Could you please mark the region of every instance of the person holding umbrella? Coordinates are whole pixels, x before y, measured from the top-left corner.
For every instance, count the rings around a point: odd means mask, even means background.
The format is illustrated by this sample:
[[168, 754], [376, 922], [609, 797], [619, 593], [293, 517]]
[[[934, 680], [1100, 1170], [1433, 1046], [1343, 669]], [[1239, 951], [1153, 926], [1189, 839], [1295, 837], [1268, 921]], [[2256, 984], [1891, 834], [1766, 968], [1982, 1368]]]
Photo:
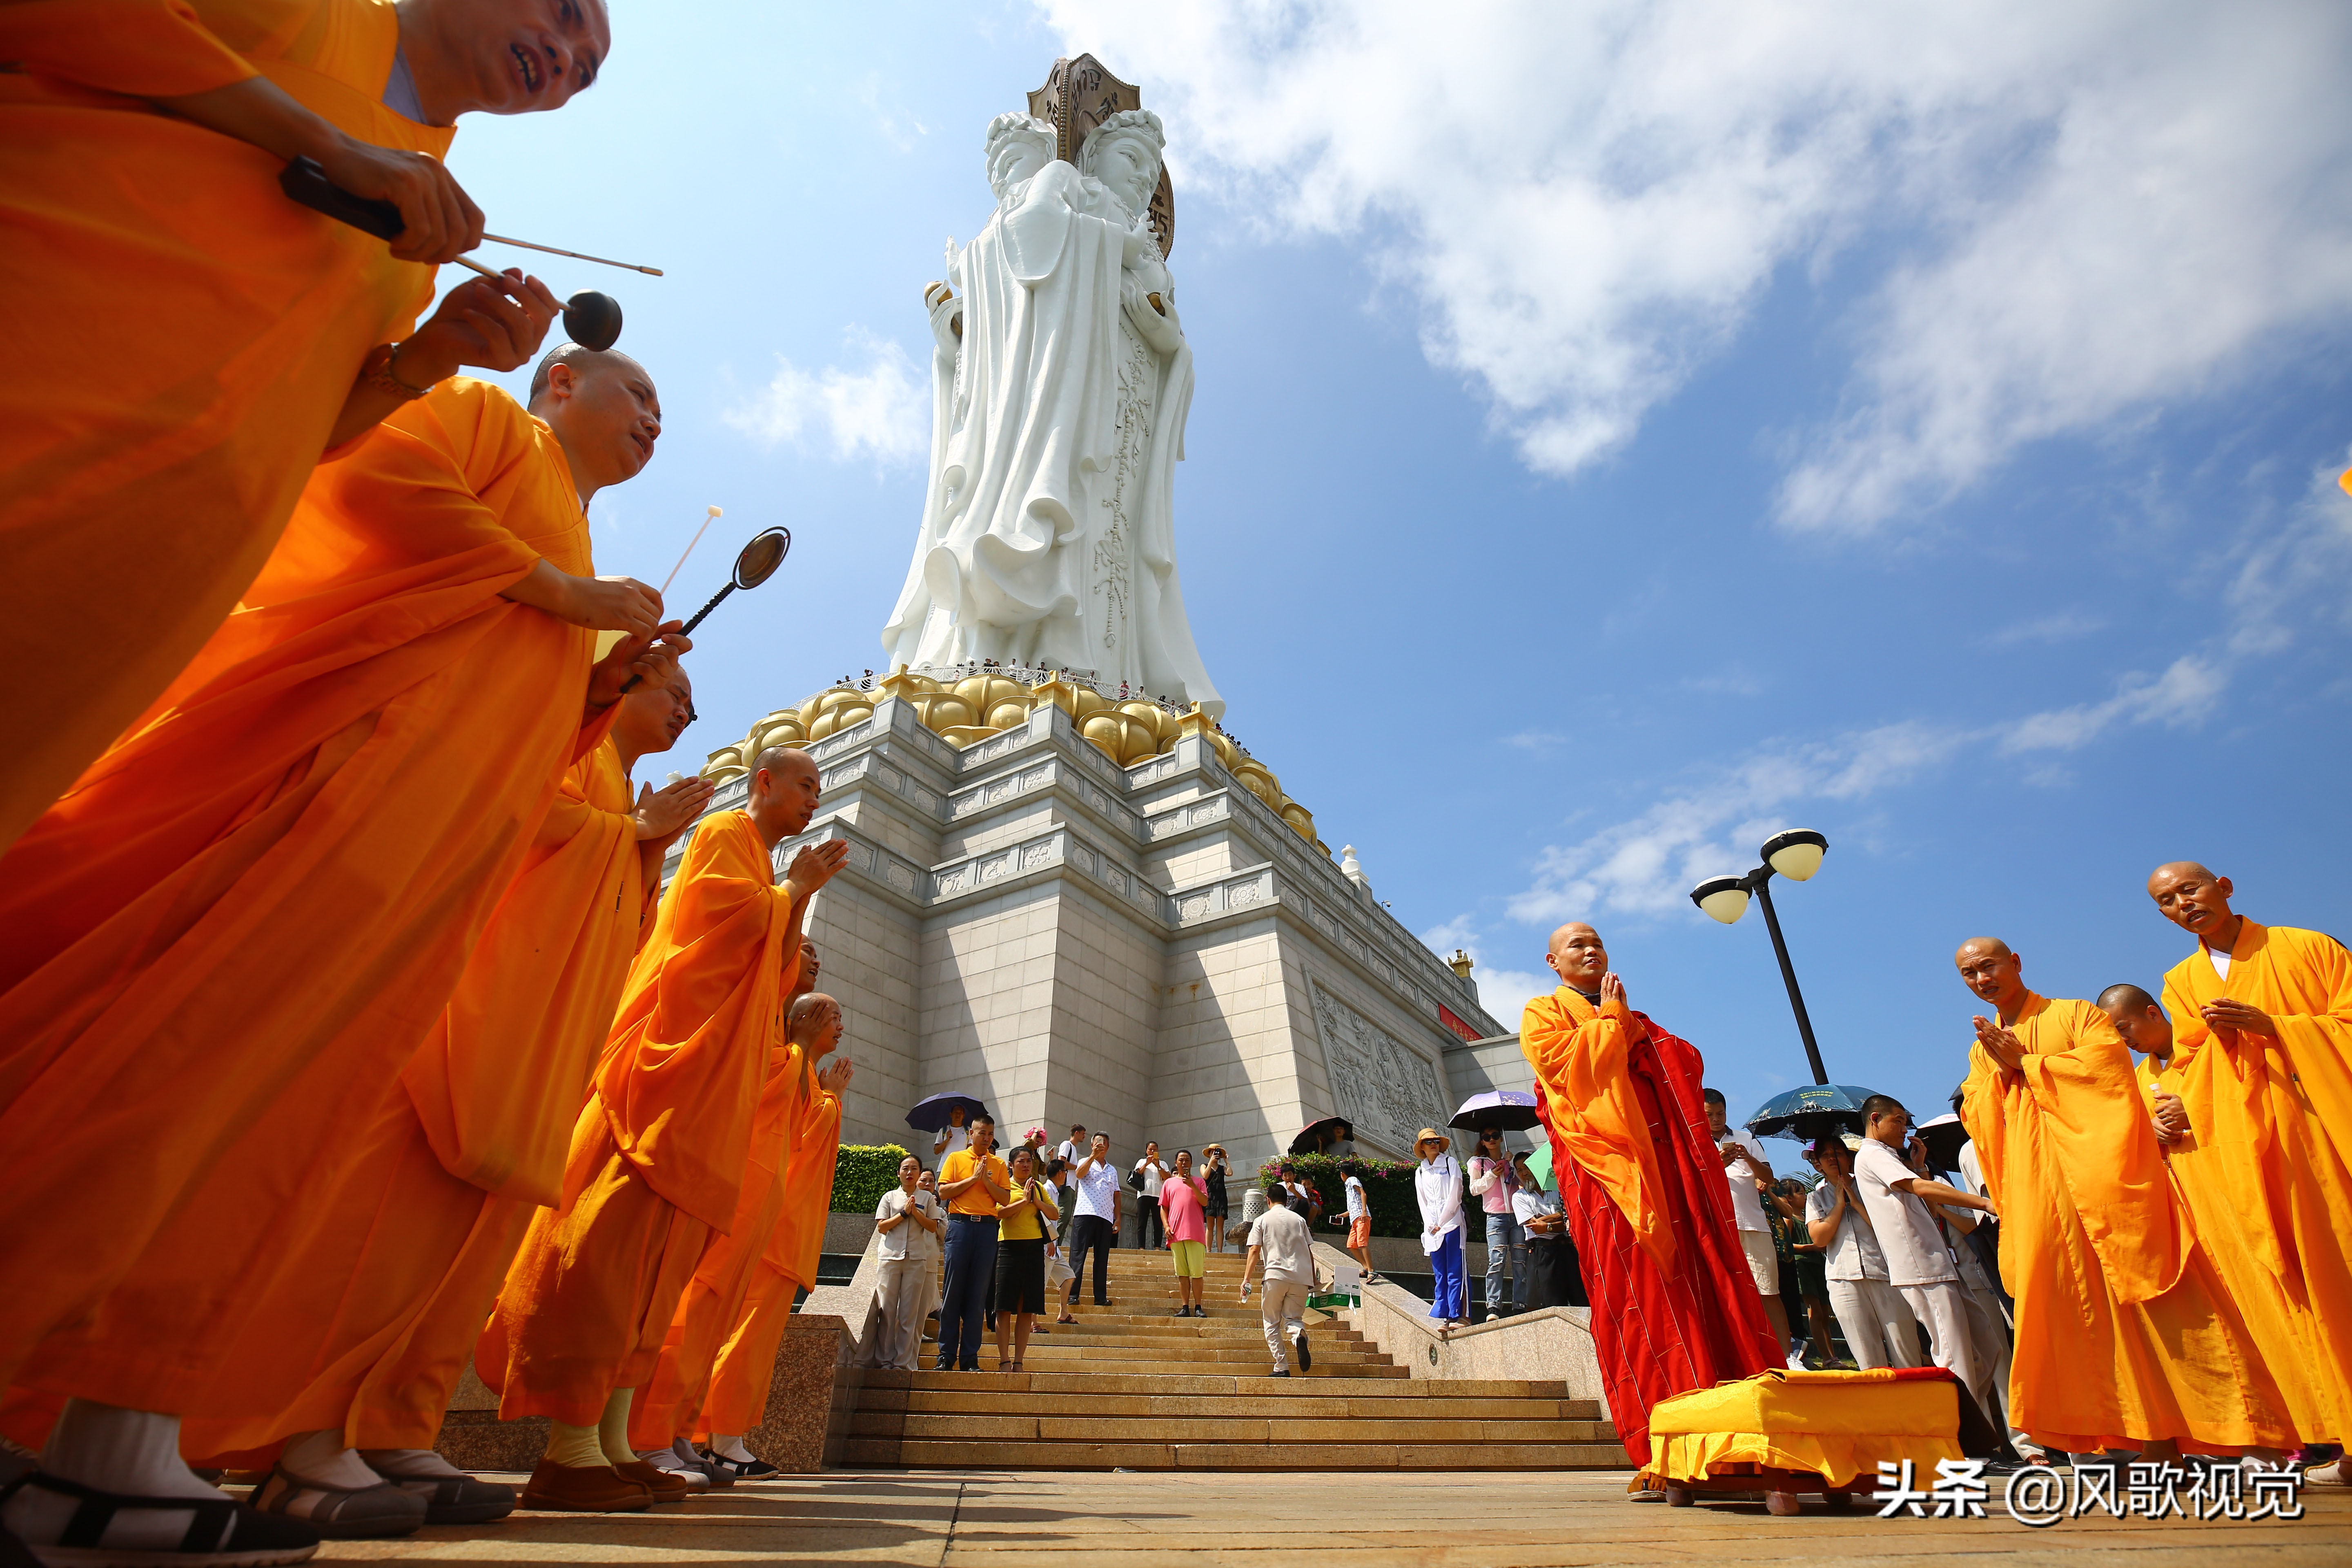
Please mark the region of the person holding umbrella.
[[1558, 1194], [1546, 1190], [1527, 1152], [1512, 1157], [1517, 1184], [1512, 1198], [1514, 1215], [1525, 1238], [1528, 1289], [1523, 1310], [1557, 1306], [1590, 1306], [1578, 1268], [1575, 1247], [1567, 1231], [1567, 1221]]
[[1528, 1283], [1520, 1235], [1510, 1207], [1517, 1179], [1504, 1148], [1502, 1129], [1490, 1123], [1480, 1129], [1476, 1152], [1469, 1161], [1470, 1193], [1481, 1199], [1486, 1250], [1486, 1315], [1490, 1320], [1503, 1315], [1504, 1276], [1507, 1260], [1512, 1279], [1514, 1310], [1525, 1308]]
[[1450, 1153], [1450, 1137], [1426, 1127], [1415, 1140], [1414, 1152], [1420, 1163], [1415, 1172], [1415, 1189], [1423, 1227], [1422, 1245], [1430, 1257], [1435, 1281], [1430, 1317], [1443, 1320], [1446, 1329], [1467, 1326], [1463, 1257], [1462, 1178], [1460, 1167]]

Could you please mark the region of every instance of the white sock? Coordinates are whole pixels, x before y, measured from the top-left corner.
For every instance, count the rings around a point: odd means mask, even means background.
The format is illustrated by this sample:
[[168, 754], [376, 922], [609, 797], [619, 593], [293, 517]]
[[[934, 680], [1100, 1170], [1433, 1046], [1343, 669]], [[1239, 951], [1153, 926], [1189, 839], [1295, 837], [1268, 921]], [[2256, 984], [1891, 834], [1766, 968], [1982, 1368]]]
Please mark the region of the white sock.
[[610, 1394], [598, 1428], [600, 1444], [608, 1462], [616, 1465], [634, 1462], [638, 1458], [627, 1440], [627, 1427], [634, 1390], [629, 1388], [616, 1389]]
[[743, 1447], [740, 1435], [714, 1435], [710, 1437], [710, 1450], [716, 1457], [738, 1463], [752, 1463], [757, 1458]]
[[289, 1476], [338, 1488], [360, 1489], [383, 1484], [383, 1479], [362, 1459], [356, 1451], [345, 1447], [343, 1430], [339, 1428], [297, 1434], [289, 1438], [278, 1464]]
[[[52, 1431], [41, 1458], [41, 1468], [48, 1474], [109, 1493], [218, 1501], [225, 1494], [193, 1473], [179, 1457], [179, 1417], [107, 1405], [77, 1398], [68, 1400]], [[26, 1486], [9, 1500], [0, 1518], [11, 1532], [28, 1543], [55, 1544], [80, 1506], [77, 1499]], [[101, 1545], [121, 1550], [172, 1551], [180, 1544], [194, 1517], [188, 1510], [166, 1509], [118, 1511], [101, 1538]]]
[[667, 1472], [680, 1473], [688, 1470], [688, 1461], [679, 1456], [674, 1447], [652, 1450], [637, 1457]]
[[683, 1466], [699, 1470], [701, 1460], [690, 1438], [681, 1437], [676, 1439], [670, 1451]]
[[568, 1425], [558, 1421], [551, 1421], [551, 1433], [544, 1458], [550, 1462], [569, 1468], [609, 1468], [611, 1462], [601, 1445], [598, 1427]]
[[381, 1476], [408, 1479], [439, 1479], [463, 1476], [467, 1474], [450, 1464], [433, 1448], [420, 1449], [375, 1449], [360, 1451], [361, 1459]]

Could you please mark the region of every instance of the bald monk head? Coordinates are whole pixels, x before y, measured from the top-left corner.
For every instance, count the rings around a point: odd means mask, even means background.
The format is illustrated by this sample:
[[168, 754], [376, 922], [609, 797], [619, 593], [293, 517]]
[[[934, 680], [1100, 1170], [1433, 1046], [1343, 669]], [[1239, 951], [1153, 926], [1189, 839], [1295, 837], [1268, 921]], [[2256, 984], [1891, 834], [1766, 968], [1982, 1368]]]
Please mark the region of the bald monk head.
[[763, 749], [753, 762], [751, 793], [745, 808], [755, 827], [772, 849], [782, 839], [804, 832], [821, 800], [821, 777], [815, 761], [804, 751], [780, 745]]
[[660, 406], [651, 374], [633, 357], [613, 350], [596, 351], [568, 342], [547, 353], [535, 371], [529, 401], [530, 411], [548, 423], [563, 448], [583, 505], [600, 489], [633, 479], [649, 461], [661, 431]]
[[1993, 1005], [2007, 1016], [2021, 1005], [2027, 991], [2021, 979], [2021, 959], [1999, 939], [1986, 937], [1971, 939], [1959, 946], [1954, 958], [1964, 984], [1981, 1000]]
[[2209, 947], [2227, 953], [2233, 946], [2243, 920], [2230, 908], [2234, 890], [2231, 879], [2216, 876], [2207, 868], [2196, 862], [2173, 862], [2158, 867], [2148, 879], [2147, 892], [2164, 915]]
[[2097, 1002], [2132, 1048], [2144, 1054], [2168, 1058], [2172, 1044], [2171, 1024], [2156, 999], [2139, 985], [2126, 983], [2110, 985], [2098, 995]]
[[1610, 971], [1609, 955], [1594, 927], [1581, 922], [1570, 922], [1559, 927], [1551, 934], [1546, 962], [1564, 984], [1588, 996], [1600, 994], [1603, 978]]
[[814, 992], [821, 969], [820, 955], [814, 943], [803, 939], [800, 950], [800, 964], [791, 991], [786, 999], [788, 1005]]
[[828, 994], [814, 992], [802, 995], [791, 1005], [787, 1014], [787, 1034], [791, 1040], [803, 1047], [804, 1060], [812, 1065], [835, 1049], [844, 1032], [845, 1019], [839, 1003]]
[[605, 0], [401, 0], [398, 9], [400, 53], [409, 66], [425, 122], [446, 126], [463, 112], [516, 114], [557, 109], [594, 82], [612, 45]]
[[626, 767], [645, 756], [665, 752], [672, 749], [684, 731], [698, 717], [693, 707], [690, 679], [681, 668], [663, 680], [645, 680], [624, 696], [611, 733]]

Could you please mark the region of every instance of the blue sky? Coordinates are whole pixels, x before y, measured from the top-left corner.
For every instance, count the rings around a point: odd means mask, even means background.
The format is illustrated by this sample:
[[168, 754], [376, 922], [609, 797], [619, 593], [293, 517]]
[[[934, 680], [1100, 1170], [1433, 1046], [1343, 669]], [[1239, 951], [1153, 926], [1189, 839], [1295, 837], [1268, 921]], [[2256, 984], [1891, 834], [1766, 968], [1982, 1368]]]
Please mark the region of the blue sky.
[[2186, 948], [2140, 890], [2158, 861], [2195, 857], [2234, 877], [2253, 916], [2352, 934], [2344, 804], [2352, 700], [2352, 502], [2333, 483], [2352, 456], [2352, 107], [2336, 79], [2352, 22], [2338, 7], [1976, 6], [1945, 19], [1856, 5], [1197, 6], [620, 4], [602, 83], [560, 116], [467, 124], [451, 162], [499, 231], [665, 266], [661, 280], [551, 261], [551, 284], [614, 291], [662, 392], [667, 427], [654, 466], [594, 506], [599, 567], [659, 582], [710, 503], [728, 512], [671, 595], [686, 609], [717, 588], [739, 539], [781, 521], [797, 540], [784, 574], [704, 629], [690, 763], [771, 710], [874, 664], [920, 515], [929, 418], [922, 287], [989, 213], [980, 133], [1066, 53], [1093, 49], [1166, 119], [1179, 205], [1173, 272], [1200, 376], [1177, 490], [1180, 559], [1196, 637], [1239, 735], [1433, 946], [1472, 948], [1490, 1006], [1513, 1017], [1559, 919], [1599, 924], [1638, 1005], [1699, 1046], [1738, 1112], [1808, 1076], [1759, 918], [1719, 928], [1684, 896], [1784, 825], [1824, 831], [1828, 863], [1780, 905], [1832, 1078], [1900, 1093], [1925, 1118], [1963, 1074], [1972, 1003], [1948, 964], [1960, 939], [2003, 935], [2053, 994], [2155, 980]]

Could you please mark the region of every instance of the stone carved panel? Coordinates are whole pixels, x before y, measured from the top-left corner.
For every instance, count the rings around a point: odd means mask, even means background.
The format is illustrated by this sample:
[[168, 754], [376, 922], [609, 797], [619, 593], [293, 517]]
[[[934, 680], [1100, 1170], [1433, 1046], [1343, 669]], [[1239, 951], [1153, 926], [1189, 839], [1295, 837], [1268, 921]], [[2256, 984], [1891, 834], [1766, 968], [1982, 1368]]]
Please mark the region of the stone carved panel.
[[1444, 1125], [1447, 1111], [1435, 1063], [1402, 1042], [1329, 992], [1319, 981], [1309, 979], [1313, 1005], [1337, 1113], [1349, 1121], [1360, 1134], [1394, 1151], [1408, 1151], [1420, 1127]]

